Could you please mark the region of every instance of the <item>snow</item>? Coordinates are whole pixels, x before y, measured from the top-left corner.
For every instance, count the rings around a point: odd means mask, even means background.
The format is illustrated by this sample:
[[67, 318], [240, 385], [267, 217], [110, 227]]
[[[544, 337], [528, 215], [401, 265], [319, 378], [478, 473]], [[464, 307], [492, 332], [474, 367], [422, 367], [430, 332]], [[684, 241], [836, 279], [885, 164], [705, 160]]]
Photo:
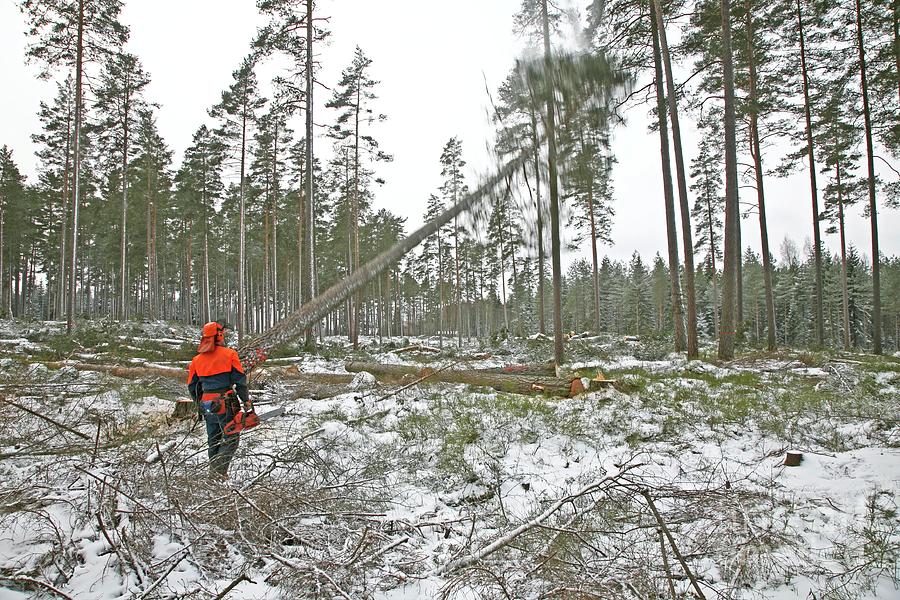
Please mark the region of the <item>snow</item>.
[[[393, 396], [368, 373], [357, 373], [345, 393], [322, 401], [292, 400], [292, 381], [266, 381], [255, 397], [285, 405], [288, 413], [243, 435], [228, 487], [207, 479], [203, 426], [170, 422], [171, 401], [180, 396], [141, 384], [66, 366], [56, 370], [6, 354], [26, 342], [41, 350], [38, 327], [0, 320], [0, 332], [17, 343], [0, 346], [0, 379], [68, 384], [66, 398], [34, 396], [27, 404], [91, 437], [90, 443], [1, 406], [11, 426], [0, 438], [0, 575], [20, 574], [50, 582], [71, 597], [93, 599], [139, 596], [160, 576], [159, 597], [214, 597], [244, 569], [256, 584], [240, 583], [229, 598], [340, 597], [338, 586], [352, 597], [385, 600], [504, 597], [499, 588], [465, 570], [443, 574], [448, 564], [492, 549], [477, 564], [505, 580], [514, 598], [536, 599], [553, 587], [552, 573], [538, 568], [540, 551], [560, 531], [584, 526], [584, 540], [611, 550], [608, 564], [587, 545], [574, 555], [615, 580], [628, 565], [659, 574], [659, 543], [652, 520], [635, 488], [648, 488], [695, 572], [709, 591], [736, 598], [822, 597], [846, 583], [846, 596], [863, 600], [898, 597], [896, 563], [900, 545], [900, 427], [896, 369], [873, 373], [843, 359], [810, 366], [790, 356], [715, 364], [662, 354], [647, 360], [640, 342], [607, 344], [601, 337], [578, 338], [596, 357], [567, 365], [573, 370], [629, 371], [616, 377], [625, 385], [566, 399], [525, 398], [508, 394], [475, 392], [461, 385], [416, 386]], [[438, 357], [398, 355], [369, 338], [362, 340], [370, 360], [442, 365], [454, 359], [455, 346]], [[164, 324], [154, 322], [121, 334], [124, 347], [181, 338]], [[300, 355], [281, 360], [305, 372], [344, 373], [343, 358]], [[493, 357], [470, 364], [497, 366], [535, 360], [511, 339]], [[110, 546], [96, 519], [102, 489], [104, 524], [121, 552], [131, 551], [144, 574], [143, 582]], [[579, 491], [624, 470], [629, 486], [602, 488], [581, 497]], [[36, 590], [2, 583], [0, 599], [33, 597]], [[889, 550], [884, 563], [865, 563], [878, 540]], [[787, 449], [804, 453], [799, 467], [782, 465]], [[331, 356], [351, 353], [341, 340], [329, 338]], [[277, 522], [300, 539], [299, 546], [264, 513], [283, 515]], [[97, 419], [102, 419], [99, 449], [92, 449]], [[275, 552], [296, 564], [300, 571], [274, 560]], [[677, 580], [678, 591], [690, 594], [686, 580]], [[413, 338], [408, 342], [436, 345], [436, 340]], [[600, 539], [604, 527], [622, 530]], [[546, 528], [532, 523], [546, 513]], [[34, 454], [46, 446], [57, 454]], [[460, 354], [483, 350], [472, 344]]]

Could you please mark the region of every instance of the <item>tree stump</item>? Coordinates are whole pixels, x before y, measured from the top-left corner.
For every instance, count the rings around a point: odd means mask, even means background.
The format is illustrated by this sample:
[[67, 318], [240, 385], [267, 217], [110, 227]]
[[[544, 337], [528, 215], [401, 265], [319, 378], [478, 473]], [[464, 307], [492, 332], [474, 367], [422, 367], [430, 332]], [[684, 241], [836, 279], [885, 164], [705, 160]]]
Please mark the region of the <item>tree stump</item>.
[[176, 419], [181, 419], [196, 418], [197, 412], [197, 407], [194, 401], [190, 400], [176, 400], [174, 411], [173, 410], [172, 418]]
[[785, 458], [783, 465], [793, 467], [800, 465], [803, 459], [803, 455], [801, 452], [793, 451], [787, 451]]

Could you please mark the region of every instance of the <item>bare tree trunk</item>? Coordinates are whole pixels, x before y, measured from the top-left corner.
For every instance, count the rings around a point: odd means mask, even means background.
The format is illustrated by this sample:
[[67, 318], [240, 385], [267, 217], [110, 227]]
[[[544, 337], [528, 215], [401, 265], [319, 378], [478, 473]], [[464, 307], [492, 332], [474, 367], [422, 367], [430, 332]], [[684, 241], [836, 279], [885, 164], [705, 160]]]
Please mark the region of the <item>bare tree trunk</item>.
[[800, 41], [800, 52], [804, 102], [804, 111], [806, 126], [806, 133], [808, 152], [813, 220], [815, 273], [815, 292], [814, 311], [816, 322], [816, 337], [818, 345], [822, 346], [824, 340], [822, 263], [821, 250], [822, 246], [820, 230], [816, 175], [810, 101], [808, 72], [806, 58], [805, 37], [800, 0], [796, 0], [796, 12]]
[[[692, 231], [688, 201], [687, 180], [682, 147], [676, 93], [664, 22], [660, 0], [653, 0], [655, 11], [661, 56], [666, 78], [668, 107], [671, 121], [674, 155], [681, 211], [681, 220], [683, 243], [686, 307], [687, 311], [686, 328], [687, 355], [689, 359], [698, 357], [696, 301], [695, 291]], [[677, 277], [679, 273], [675, 272], [672, 277]]]
[[[513, 279], [512, 296], [515, 297], [516, 290], [518, 289], [518, 274], [516, 266], [516, 262], [514, 241], [512, 229], [512, 222], [510, 218], [507, 218], [506, 223], [509, 235], [507, 240], [510, 247], [509, 256], [511, 267], [511, 271]], [[517, 331], [520, 336], [522, 334], [521, 325], [521, 319], [519, 316], [519, 312], [515, 306], [512, 306], [515, 321], [517, 325]], [[510, 215], [508, 211], [506, 215]]]
[[69, 293], [69, 301], [67, 309], [67, 332], [71, 333], [74, 328], [75, 296], [76, 288], [77, 262], [78, 215], [81, 192], [81, 135], [83, 104], [82, 83], [83, 70], [84, 22], [84, 0], [78, 0], [78, 20], [76, 58], [76, 80], [74, 161], [74, 193], [72, 210], [73, 218], [72, 241], [70, 258]]
[[736, 246], [736, 229], [739, 225], [738, 206], [738, 190], [736, 136], [735, 132], [736, 126], [733, 63], [731, 39], [730, 0], [722, 0], [722, 54], [724, 97], [725, 170], [726, 174], [725, 239], [725, 255], [722, 316], [722, 323], [719, 335], [718, 355], [720, 359], [732, 360], [734, 353], [735, 319], [735, 295], [737, 280], [737, 263], [740, 259], [739, 250]]
[[836, 169], [838, 200], [838, 209], [839, 229], [841, 249], [841, 277], [842, 299], [843, 333], [843, 341], [845, 350], [850, 350], [849, 302], [846, 249], [846, 245], [844, 219], [843, 200], [841, 185], [840, 160], [838, 159]]
[[211, 292], [209, 282], [209, 266], [208, 243], [208, 227], [205, 223], [204, 227], [203, 244], [203, 271], [201, 283], [201, 296], [199, 299], [199, 304], [201, 316], [201, 323], [205, 323], [211, 321], [211, 311], [210, 300]]
[[[757, 86], [757, 75], [755, 61], [755, 35], [753, 27], [752, 8], [752, 3], [748, 1], [746, 8], [747, 45], [748, 53], [749, 72], [751, 133], [751, 154], [754, 160], [754, 166], [758, 201], [762, 259], [763, 263], [767, 330], [767, 347], [768, 351], [774, 351], [776, 347], [775, 317], [772, 284], [772, 269], [768, 237], [763, 175], [762, 152], [760, 143]], [[817, 320], [821, 327], [821, 314]]]
[[873, 294], [872, 325], [873, 353], [878, 354], [882, 353], [880, 279], [880, 252], [878, 239], [877, 216], [877, 209], [871, 115], [868, 93], [868, 85], [860, 0], [856, 0], [856, 16], [858, 51], [865, 129], [865, 135], [867, 155], [869, 207], [872, 242], [872, 272]]
[[191, 233], [193, 222], [191, 223], [183, 237], [187, 247], [187, 254], [185, 264], [185, 290], [181, 297], [183, 306], [183, 319], [186, 324], [191, 324], [193, 321], [192, 305], [193, 289], [193, 241]]
[[655, 76], [657, 103], [657, 113], [659, 124], [661, 162], [664, 193], [668, 255], [670, 277], [675, 350], [680, 353], [685, 347], [680, 284], [680, 269], [674, 205], [674, 191], [671, 173], [666, 106], [663, 84], [663, 71], [659, 43], [657, 22], [655, 18], [651, 22], [654, 52]]
[[246, 294], [245, 273], [246, 269], [245, 260], [245, 238], [246, 234], [245, 225], [245, 164], [246, 160], [247, 114], [247, 93], [244, 89], [244, 102], [242, 114], [242, 126], [241, 149], [239, 198], [239, 248], [238, 271], [238, 316], [237, 320], [238, 338], [238, 343], [242, 344], [246, 328]]
[[[360, 197], [359, 182], [359, 115], [361, 108], [361, 81], [357, 80], [355, 116], [354, 151], [354, 192], [351, 213], [352, 251], [352, 272], [359, 268], [359, 203]], [[354, 349], [358, 349], [359, 328], [361, 297], [362, 287], [356, 293], [353, 304], [353, 320], [351, 340]]]
[[4, 245], [4, 225], [5, 215], [3, 205], [0, 203], [0, 315], [8, 316], [11, 317], [12, 315], [7, 313], [6, 309], [7, 305], [4, 301], [4, 294], [3, 294], [7, 279], [4, 272], [4, 263], [3, 256], [5, 248]]
[[[547, 116], [548, 165], [549, 169], [551, 235], [552, 272], [553, 282], [554, 338], [554, 358], [558, 365], [563, 364], [564, 360], [561, 302], [561, 291], [562, 283], [560, 254], [561, 250], [561, 241], [559, 215], [559, 197], [557, 174], [557, 156], [555, 122], [555, 108], [552, 93], [549, 93], [546, 102]], [[547, 11], [547, 0], [542, 0], [542, 11], [544, 54], [545, 62], [548, 72], [551, 68], [551, 54], [549, 32], [549, 21]]]
[[[314, 108], [314, 68], [313, 41], [314, 35], [313, 18], [314, 0], [306, 0], [306, 110], [306, 117], [305, 162], [306, 178], [305, 182], [306, 198], [307, 227], [305, 231], [304, 242], [307, 249], [306, 257], [309, 276], [306, 283], [310, 299], [317, 295], [317, 275], [315, 269], [315, 197], [314, 150], [314, 124], [313, 120]], [[315, 337], [314, 332], [311, 327], [306, 333], [306, 345], [309, 350], [315, 347]]]
[[437, 283], [439, 290], [438, 330], [439, 347], [442, 348], [443, 339], [444, 297], [443, 272], [443, 256], [441, 239], [440, 234], [440, 229], [438, 229], [438, 266]]
[[[536, 118], [532, 110], [532, 139], [534, 147], [533, 152], [533, 158], [535, 173], [535, 202], [537, 218], [536, 220], [537, 234], [538, 264], [538, 300], [539, 322], [539, 333], [546, 334], [545, 317], [544, 290], [544, 265], [545, 261], [543, 241], [543, 209], [541, 201], [540, 185], [539, 152], [539, 145], [537, 139], [537, 129]], [[523, 164], [523, 171], [526, 167]]]
[[69, 184], [71, 175], [70, 168], [72, 133], [71, 129], [72, 113], [70, 108], [67, 112], [66, 131], [66, 150], [63, 180], [63, 194], [61, 200], [60, 249], [58, 274], [56, 319], [60, 319], [66, 311], [66, 249], [68, 241], [68, 209], [70, 189]]
[[129, 135], [129, 121], [130, 89], [127, 71], [125, 77], [125, 87], [124, 107], [122, 123], [123, 129], [122, 159], [121, 168], [121, 188], [122, 200], [121, 215], [120, 248], [119, 297], [117, 304], [117, 320], [122, 321], [126, 320], [125, 300], [126, 294], [126, 279], [127, 213], [127, 190]]
[[720, 329], [719, 316], [719, 296], [717, 286], [717, 270], [715, 253], [713, 216], [711, 200], [707, 199], [708, 229], [708, 233], [710, 241], [710, 254], [711, 276], [713, 292], [714, 334], [718, 338]]
[[273, 211], [272, 222], [272, 234], [273, 238], [272, 245], [272, 301], [271, 308], [273, 324], [277, 322], [279, 317], [278, 282], [278, 256], [277, 229], [279, 209], [278, 208], [278, 193], [279, 189], [278, 180], [278, 123], [276, 119], [275, 126], [273, 144], [272, 202]]
[[[456, 291], [457, 317], [457, 330], [458, 348], [462, 347], [462, 294], [460, 270], [459, 249], [459, 234], [458, 217], [454, 219], [454, 242]], [[454, 191], [453, 204], [457, 203], [456, 194]]]

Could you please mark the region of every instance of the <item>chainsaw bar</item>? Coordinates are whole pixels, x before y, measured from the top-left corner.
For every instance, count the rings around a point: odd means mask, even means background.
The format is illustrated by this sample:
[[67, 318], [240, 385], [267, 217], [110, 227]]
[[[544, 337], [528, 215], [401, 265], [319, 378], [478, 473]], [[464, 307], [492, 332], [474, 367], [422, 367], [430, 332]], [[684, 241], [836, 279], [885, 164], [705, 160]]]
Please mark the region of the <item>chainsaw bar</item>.
[[264, 421], [283, 415], [285, 412], [285, 408], [282, 406], [258, 415], [259, 421]]

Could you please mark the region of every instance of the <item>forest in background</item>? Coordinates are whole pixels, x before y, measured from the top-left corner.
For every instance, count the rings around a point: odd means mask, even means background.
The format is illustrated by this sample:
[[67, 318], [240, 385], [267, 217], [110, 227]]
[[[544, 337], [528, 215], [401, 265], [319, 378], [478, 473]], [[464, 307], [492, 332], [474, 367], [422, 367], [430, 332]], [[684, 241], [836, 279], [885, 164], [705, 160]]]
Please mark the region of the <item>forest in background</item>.
[[[897, 207], [899, 183], [892, 164], [900, 151], [900, 40], [897, 1], [867, 0], [839, 4], [801, 0], [710, 2], [623, 0], [592, 3], [579, 15], [539, 0], [524, 0], [513, 24], [535, 56], [518, 62], [495, 94], [498, 156], [529, 152], [530, 160], [476, 214], [455, 220], [323, 320], [319, 333], [378, 336], [439, 334], [451, 338], [593, 331], [665, 336], [695, 355], [698, 336], [772, 348], [776, 345], [872, 349], [900, 348], [900, 258], [880, 255], [875, 234], [872, 249], [823, 246], [821, 227], [843, 232], [845, 209], [862, 203], [877, 235], [877, 210]], [[244, 336], [263, 331], [403, 237], [406, 217], [377, 208], [378, 166], [392, 157], [377, 141], [378, 83], [370, 76], [371, 59], [359, 48], [330, 95], [323, 134], [311, 135], [315, 48], [331, 35], [312, 1], [260, 0], [258, 7], [269, 19], [193, 139], [179, 166], [156, 126], [157, 108], [143, 91], [151, 78], [128, 48], [128, 29], [119, 20], [121, 3], [110, 0], [25, 0], [20, 4], [31, 26], [29, 55], [57, 84], [57, 96], [40, 103], [39, 181], [24, 180], [8, 147], [0, 152], [0, 311], [4, 316], [68, 320], [71, 329], [76, 318], [163, 319], [195, 324], [224, 317]], [[630, 111], [651, 111], [659, 132], [664, 188], [658, 199], [631, 199], [667, 213], [668, 254], [621, 262], [601, 256], [615, 212], [611, 132]], [[809, 249], [784, 241], [774, 258], [765, 228], [765, 182], [798, 169], [808, 172], [810, 179]], [[445, 183], [427, 199], [424, 220], [429, 222], [469, 192], [459, 138], [450, 138], [435, 160]], [[257, 68], [277, 55], [291, 66], [272, 82], [273, 98], [261, 98]], [[560, 272], [560, 228], [568, 228], [578, 247], [592, 251]], [[685, 154], [681, 148], [678, 114], [699, 124], [702, 142]], [[737, 214], [759, 221], [760, 240], [741, 240]], [[585, 43], [573, 50], [573, 18]]]

